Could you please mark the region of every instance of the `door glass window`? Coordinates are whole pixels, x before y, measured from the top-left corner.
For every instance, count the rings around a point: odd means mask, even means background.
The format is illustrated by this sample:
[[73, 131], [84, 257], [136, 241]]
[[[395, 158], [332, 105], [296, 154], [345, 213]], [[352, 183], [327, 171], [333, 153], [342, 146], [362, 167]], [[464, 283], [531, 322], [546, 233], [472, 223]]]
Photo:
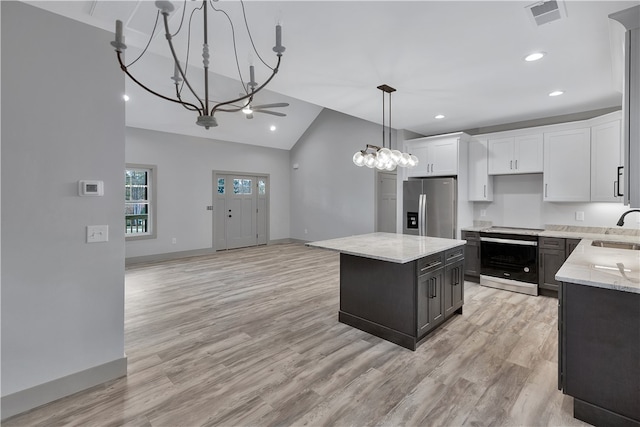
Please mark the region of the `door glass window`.
[[258, 182], [258, 194], [261, 195], [265, 195], [266, 193], [266, 181], [263, 179], [259, 179]]
[[225, 194], [225, 179], [223, 178], [219, 178], [217, 183], [218, 187], [218, 193], [221, 194]]
[[233, 182], [233, 193], [236, 194], [252, 194], [252, 180], [250, 179], [234, 179]]

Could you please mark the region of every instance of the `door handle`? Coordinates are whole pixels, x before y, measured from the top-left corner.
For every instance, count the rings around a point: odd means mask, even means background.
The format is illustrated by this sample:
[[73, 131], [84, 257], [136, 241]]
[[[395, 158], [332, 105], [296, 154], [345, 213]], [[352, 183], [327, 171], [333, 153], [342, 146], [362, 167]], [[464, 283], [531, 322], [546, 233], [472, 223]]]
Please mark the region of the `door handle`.
[[229, 218], [233, 217], [231, 216], [233, 215], [228, 215]]

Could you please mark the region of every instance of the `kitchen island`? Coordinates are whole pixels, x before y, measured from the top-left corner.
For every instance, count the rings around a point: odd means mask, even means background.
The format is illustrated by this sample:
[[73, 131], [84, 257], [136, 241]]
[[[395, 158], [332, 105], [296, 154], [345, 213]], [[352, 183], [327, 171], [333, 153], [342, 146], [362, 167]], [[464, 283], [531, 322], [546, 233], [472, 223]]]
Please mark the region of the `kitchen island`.
[[619, 425], [640, 426], [640, 251], [636, 249], [640, 241], [637, 237], [617, 242], [606, 242], [583, 239], [556, 274], [556, 279], [561, 282], [559, 291], [558, 388], [574, 398], [574, 417], [594, 425]]
[[309, 243], [306, 245], [340, 252], [340, 298], [339, 321], [414, 351], [421, 341], [447, 319], [457, 313], [462, 313], [464, 294], [464, 240], [459, 240], [389, 233], [373, 233]]

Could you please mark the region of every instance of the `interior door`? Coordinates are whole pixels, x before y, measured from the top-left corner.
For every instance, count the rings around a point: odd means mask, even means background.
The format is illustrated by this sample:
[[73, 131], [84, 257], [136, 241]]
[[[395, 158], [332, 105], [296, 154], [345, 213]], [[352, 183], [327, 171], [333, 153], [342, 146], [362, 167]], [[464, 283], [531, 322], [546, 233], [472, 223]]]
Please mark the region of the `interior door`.
[[227, 229], [226, 227], [228, 215], [228, 210], [226, 200], [226, 196], [229, 189], [228, 185], [229, 181], [229, 176], [215, 174], [214, 179], [214, 248], [217, 250], [222, 250], [227, 249]]
[[269, 186], [268, 177], [256, 177], [257, 185], [257, 205], [256, 216], [257, 238], [256, 244], [260, 245], [263, 244], [267, 244], [268, 239], [267, 236], [268, 212], [268, 196]]
[[396, 215], [397, 197], [396, 174], [383, 172], [379, 172], [377, 176], [378, 177], [377, 196], [377, 224], [376, 231], [381, 232], [396, 233]]

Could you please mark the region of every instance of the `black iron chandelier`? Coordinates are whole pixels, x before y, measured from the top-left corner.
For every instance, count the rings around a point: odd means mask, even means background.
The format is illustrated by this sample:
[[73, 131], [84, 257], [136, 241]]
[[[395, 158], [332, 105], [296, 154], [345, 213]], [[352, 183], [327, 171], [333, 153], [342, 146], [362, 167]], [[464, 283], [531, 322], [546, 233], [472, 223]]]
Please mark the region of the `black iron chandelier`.
[[[277, 57], [277, 63], [275, 67], [271, 67], [262, 60], [253, 43], [244, 11], [244, 3], [240, 0], [244, 17], [244, 22], [254, 51], [262, 63], [271, 70], [271, 75], [260, 86], [255, 80], [255, 72], [253, 64], [249, 68], [249, 81], [245, 83], [239, 70], [237, 50], [235, 44], [235, 34], [232, 34], [234, 45], [235, 59], [243, 91], [238, 97], [224, 101], [214, 101], [210, 98], [209, 89], [209, 61], [210, 57], [208, 39], [208, 5], [216, 12], [224, 14], [231, 24], [232, 32], [234, 27], [228, 14], [212, 5], [215, 0], [203, 0], [202, 5], [191, 12], [187, 31], [191, 34], [191, 21], [196, 11], [202, 11], [203, 19], [203, 34], [202, 57], [204, 69], [204, 83], [203, 94], [199, 95], [187, 77], [187, 70], [188, 64], [185, 58], [183, 67], [178, 57], [172, 40], [181, 30], [185, 19], [186, 1], [183, 7], [183, 13], [178, 30], [174, 34], [170, 31], [168, 22], [170, 13], [175, 9], [170, 1], [159, 0], [154, 3], [159, 10], [156, 16], [156, 24], [146, 47], [138, 58], [129, 64], [125, 65], [123, 52], [127, 47], [124, 42], [123, 27], [122, 21], [116, 20], [115, 40], [110, 43], [115, 49], [121, 70], [134, 82], [147, 91], [165, 100], [180, 104], [185, 108], [198, 114], [196, 123], [206, 129], [217, 126], [216, 112], [229, 112], [250, 111], [254, 95], [263, 89], [275, 76], [279, 70], [283, 53], [286, 49], [282, 44], [282, 28], [280, 24], [276, 24], [276, 42], [273, 49]], [[164, 22], [165, 35], [174, 64], [174, 75], [170, 78], [174, 81], [175, 89], [175, 97], [164, 95], [148, 87], [132, 75], [128, 68], [143, 56], [154, 36], [160, 14]], [[184, 99], [182, 93], [185, 88], [195, 97], [195, 101], [190, 102]], [[271, 104], [270, 107], [277, 106], [285, 106], [285, 104]], [[190, 53], [187, 46], [186, 59]], [[273, 115], [283, 115], [279, 113]]]

